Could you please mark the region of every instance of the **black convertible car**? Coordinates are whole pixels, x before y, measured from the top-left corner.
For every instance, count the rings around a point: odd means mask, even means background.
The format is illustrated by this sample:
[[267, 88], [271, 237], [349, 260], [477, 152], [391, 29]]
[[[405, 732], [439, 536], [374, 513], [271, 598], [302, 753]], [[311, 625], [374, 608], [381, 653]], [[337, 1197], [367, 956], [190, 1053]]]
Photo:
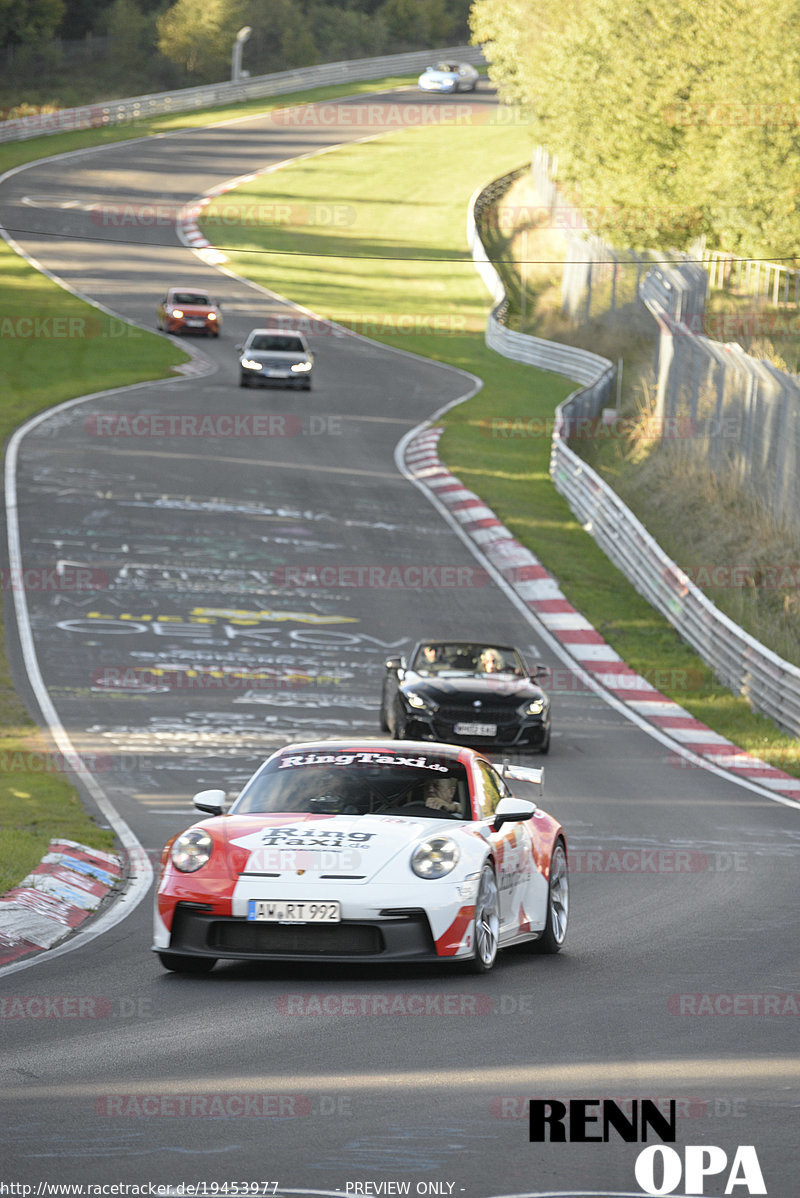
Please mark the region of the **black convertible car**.
[[381, 727], [395, 738], [425, 740], [479, 747], [504, 747], [548, 752], [550, 744], [550, 701], [536, 681], [550, 673], [545, 666], [536, 666], [531, 674], [519, 652], [510, 646], [481, 642], [433, 640], [418, 643], [408, 660], [394, 657], [386, 662], [381, 707]]

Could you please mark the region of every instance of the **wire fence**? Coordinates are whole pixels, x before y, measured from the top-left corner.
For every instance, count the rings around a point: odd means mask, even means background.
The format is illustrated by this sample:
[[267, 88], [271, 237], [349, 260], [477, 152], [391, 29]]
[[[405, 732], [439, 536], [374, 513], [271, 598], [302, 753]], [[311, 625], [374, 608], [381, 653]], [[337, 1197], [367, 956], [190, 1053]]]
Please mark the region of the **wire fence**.
[[[689, 254], [659, 253], [659, 265], [648, 266], [643, 254], [616, 250], [592, 234], [580, 212], [561, 197], [553, 178], [558, 165], [542, 148], [534, 152], [531, 169], [534, 185], [542, 202], [565, 213], [569, 227], [562, 293], [565, 308], [579, 321], [606, 311], [619, 311], [635, 286], [639, 299], [657, 321], [659, 333], [655, 365], [657, 385], [656, 428], [690, 430], [691, 453], [714, 473], [756, 494], [777, 522], [797, 522], [800, 517], [800, 387], [797, 377], [745, 352], [735, 336], [761, 331], [768, 334], [773, 323], [759, 312], [734, 312], [729, 319], [706, 316], [710, 278], [699, 258], [711, 265], [714, 285], [754, 294], [765, 287], [773, 300], [792, 303], [800, 288], [800, 272], [773, 264], [741, 261], [730, 256], [701, 253], [698, 245]], [[721, 343], [705, 334], [715, 324], [734, 337]], [[627, 281], [623, 288], [616, 280], [619, 272]]]
[[637, 306], [640, 282], [656, 255], [649, 251], [614, 247], [591, 230], [580, 208], [567, 199], [559, 192], [556, 182], [557, 160], [541, 147], [537, 147], [532, 157], [531, 168], [532, 182], [543, 207], [549, 211], [548, 226], [562, 235], [565, 246], [565, 260], [561, 282], [562, 310], [577, 322], [586, 322], [602, 313], [618, 311], [629, 305]]
[[715, 475], [733, 479], [739, 486], [756, 494], [778, 523], [797, 523], [800, 512], [800, 388], [797, 377], [783, 372], [771, 363], [749, 356], [738, 343], [720, 343], [699, 332], [704, 320], [700, 266], [688, 263], [652, 270], [642, 285], [642, 299], [659, 324], [656, 427], [668, 430], [681, 427], [691, 439], [693, 455], [703, 461]]
[[[551, 228], [562, 231], [566, 249], [562, 286], [563, 310], [576, 320], [586, 321], [600, 313], [615, 310], [636, 299], [641, 281], [650, 266], [672, 256], [672, 251], [649, 251], [615, 247], [593, 231], [580, 207], [566, 199], [556, 186], [558, 160], [542, 147], [536, 147], [531, 160], [531, 178], [543, 206], [549, 209]], [[775, 306], [800, 307], [800, 269], [792, 265], [741, 258], [729, 252], [707, 249], [704, 236], [695, 241], [686, 254], [675, 254], [676, 259], [687, 258], [697, 262], [708, 273], [708, 290], [723, 290], [733, 295], [761, 297]]]
[[[615, 371], [610, 361], [579, 349], [514, 332], [503, 325], [504, 291], [502, 280], [490, 261], [474, 218], [480, 204], [477, 195], [469, 207], [467, 233], [475, 264], [495, 302], [487, 325], [486, 344], [507, 357], [561, 373], [584, 384], [557, 407], [552, 441], [550, 471], [556, 489], [566, 498], [574, 514], [637, 590], [659, 610], [712, 669], [719, 680], [795, 737], [800, 735], [800, 669], [762, 645], [717, 608], [676, 563], [671, 560], [610, 486], [567, 444], [577, 420], [598, 420], [613, 394]], [[683, 346], [689, 346], [693, 361], [700, 379], [702, 362], [709, 363], [709, 354], [730, 353], [732, 359], [748, 358], [739, 347], [719, 346], [694, 333], [678, 318], [682, 316], [691, 323], [705, 308], [706, 273], [694, 262], [653, 269], [643, 283], [643, 294], [661, 329], [659, 355], [667, 384], [675, 360], [686, 361]], [[754, 364], [773, 378], [781, 373], [761, 363]], [[674, 387], [666, 385], [665, 396], [674, 394]], [[753, 409], [753, 433], [757, 422], [757, 409]], [[775, 436], [766, 436], [763, 444], [775, 442]]]
[[710, 289], [724, 290], [734, 294], [764, 297], [774, 305], [800, 306], [800, 269], [782, 264], [740, 258], [728, 252], [707, 250], [703, 238], [691, 248], [690, 253], [707, 271]]

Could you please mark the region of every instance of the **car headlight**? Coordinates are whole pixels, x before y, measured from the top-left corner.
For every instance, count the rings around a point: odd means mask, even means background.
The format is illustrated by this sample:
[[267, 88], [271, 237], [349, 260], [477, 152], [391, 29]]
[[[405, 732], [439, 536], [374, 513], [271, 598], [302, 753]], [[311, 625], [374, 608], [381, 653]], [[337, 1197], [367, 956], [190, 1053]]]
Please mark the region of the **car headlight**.
[[539, 715], [546, 709], [546, 701], [542, 698], [538, 698], [527, 703], [520, 709], [520, 713], [524, 716], [531, 715]]
[[208, 313], [207, 315], [207, 319], [212, 321], [217, 319], [216, 314], [214, 313]]
[[410, 863], [413, 871], [418, 877], [425, 879], [435, 879], [443, 877], [451, 872], [459, 861], [460, 855], [460, 850], [458, 846], [452, 839], [442, 836], [433, 836], [418, 846], [413, 852]]
[[246, 358], [242, 358], [240, 364], [243, 369], [258, 370], [262, 370], [263, 366], [261, 362], [256, 360]]
[[303, 372], [311, 370], [312, 366], [312, 362], [307, 361], [292, 364], [291, 369], [294, 372]]
[[184, 314], [183, 310], [177, 308], [172, 310], [171, 315], [174, 318], [183, 318]]
[[211, 836], [204, 829], [189, 829], [177, 838], [173, 844], [170, 855], [173, 865], [181, 872], [195, 872], [207, 863], [212, 853], [213, 843]]

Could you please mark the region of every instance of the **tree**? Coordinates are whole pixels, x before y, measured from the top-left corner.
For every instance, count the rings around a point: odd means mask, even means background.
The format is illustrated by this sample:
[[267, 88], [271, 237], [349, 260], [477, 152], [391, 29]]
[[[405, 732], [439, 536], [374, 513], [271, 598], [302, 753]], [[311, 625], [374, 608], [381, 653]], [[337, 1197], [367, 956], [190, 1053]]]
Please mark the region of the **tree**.
[[222, 78], [229, 72], [233, 41], [240, 26], [232, 9], [239, 6], [228, 0], [179, 0], [157, 19], [158, 49], [165, 57], [181, 66], [190, 74], [197, 74], [209, 78]]
[[380, 15], [359, 11], [360, 6], [334, 7], [327, 3], [316, 3], [309, 9], [309, 17], [318, 45], [324, 48], [325, 61], [338, 61], [353, 58], [376, 56], [385, 53], [388, 42], [388, 33], [385, 23]]
[[386, 0], [377, 13], [386, 25], [391, 45], [403, 47], [436, 46], [446, 42], [452, 26], [452, 18], [443, 0]]
[[115, 63], [124, 68], [134, 66], [139, 63], [148, 51], [148, 41], [152, 40], [154, 22], [151, 16], [143, 13], [136, 0], [114, 0], [108, 12], [106, 20], [106, 29], [111, 39], [111, 56]]
[[529, 109], [534, 136], [558, 156], [560, 181], [594, 214], [596, 226], [614, 241], [657, 246], [688, 245], [699, 232], [730, 249], [777, 255], [792, 252], [800, 234], [796, 197], [796, 160], [800, 142], [792, 97], [800, 61], [800, 24], [795, 0], [713, 0], [700, 6], [693, 0], [675, 0], [667, 7], [650, 0], [580, 0], [566, 8], [552, 0], [476, 0], [472, 17], [473, 40], [484, 42], [492, 77], [506, 99]]
[[0, 45], [5, 46], [14, 45], [34, 47], [39, 43], [53, 38], [58, 29], [65, 11], [65, 0], [0, 0]]
[[64, 12], [58, 31], [59, 35], [68, 39], [79, 39], [94, 31], [99, 24], [104, 20], [107, 8], [107, 0], [65, 0]]
[[183, 67], [188, 73], [206, 80], [218, 80], [229, 76], [232, 50], [237, 31], [246, 24], [254, 31], [245, 49], [245, 67], [255, 75], [319, 61], [314, 36], [303, 9], [289, 0], [177, 0], [158, 20], [158, 48], [165, 57]]
[[295, 66], [312, 65], [320, 60], [316, 37], [303, 6], [290, 0], [242, 0], [240, 11], [241, 23], [250, 25], [254, 32], [245, 52], [251, 73], [258, 74], [280, 71]]

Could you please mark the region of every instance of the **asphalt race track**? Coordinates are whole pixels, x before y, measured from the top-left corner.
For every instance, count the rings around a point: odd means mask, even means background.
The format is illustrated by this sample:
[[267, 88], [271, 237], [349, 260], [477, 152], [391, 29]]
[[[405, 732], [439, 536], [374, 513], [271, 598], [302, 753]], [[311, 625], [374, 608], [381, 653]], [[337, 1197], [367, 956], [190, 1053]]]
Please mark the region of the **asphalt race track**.
[[[558, 687], [544, 803], [566, 826], [573, 858], [571, 929], [566, 952], [551, 959], [508, 951], [487, 979], [452, 970], [220, 965], [204, 979], [167, 975], [150, 950], [150, 902], [83, 948], [0, 978], [3, 1041], [0, 1134], [4, 1179], [14, 1182], [180, 1184], [275, 1183], [286, 1190], [391, 1193], [381, 1183], [410, 1183], [410, 1194], [642, 1193], [634, 1179], [635, 1142], [529, 1144], [527, 1099], [677, 1099], [677, 1151], [686, 1145], [755, 1146], [769, 1196], [792, 1198], [798, 1193], [797, 896], [798, 812], [700, 770], [675, 767], [677, 758], [594, 695], [567, 684]], [[234, 345], [281, 306], [247, 283], [215, 271], [179, 243], [173, 227], [97, 228], [92, 206], [187, 201], [228, 179], [365, 133], [356, 125], [297, 131], [262, 118], [55, 159], [18, 173], [0, 186], [3, 223], [27, 252], [70, 285], [131, 320], [153, 327], [157, 299], [176, 281], [208, 286], [224, 305], [223, 337], [196, 343], [214, 371], [98, 397], [56, 413], [26, 435], [19, 450], [18, 489], [24, 565], [48, 567], [59, 561], [96, 572], [97, 593], [43, 590], [28, 595], [36, 651], [46, 686], [77, 750], [97, 756], [97, 780], [153, 859], [169, 836], [192, 821], [191, 794], [211, 785], [235, 791], [266, 752], [293, 738], [377, 733], [382, 662], [426, 633], [504, 638], [555, 667], [532, 624], [481, 574], [466, 547], [395, 467], [394, 448], [407, 431], [475, 386], [467, 375], [353, 337], [311, 336], [317, 373], [313, 392], [239, 390]], [[107, 416], [274, 416], [273, 436], [98, 436]], [[303, 586], [310, 567], [456, 567], [475, 570], [473, 587]], [[727, 1171], [706, 1179], [704, 1194], [724, 1194]], [[200, 685], [198, 674], [227, 670], [225, 686]], [[28, 694], [21, 651], [11, 648], [19, 685]], [[22, 1007], [12, 999], [51, 998]]]

